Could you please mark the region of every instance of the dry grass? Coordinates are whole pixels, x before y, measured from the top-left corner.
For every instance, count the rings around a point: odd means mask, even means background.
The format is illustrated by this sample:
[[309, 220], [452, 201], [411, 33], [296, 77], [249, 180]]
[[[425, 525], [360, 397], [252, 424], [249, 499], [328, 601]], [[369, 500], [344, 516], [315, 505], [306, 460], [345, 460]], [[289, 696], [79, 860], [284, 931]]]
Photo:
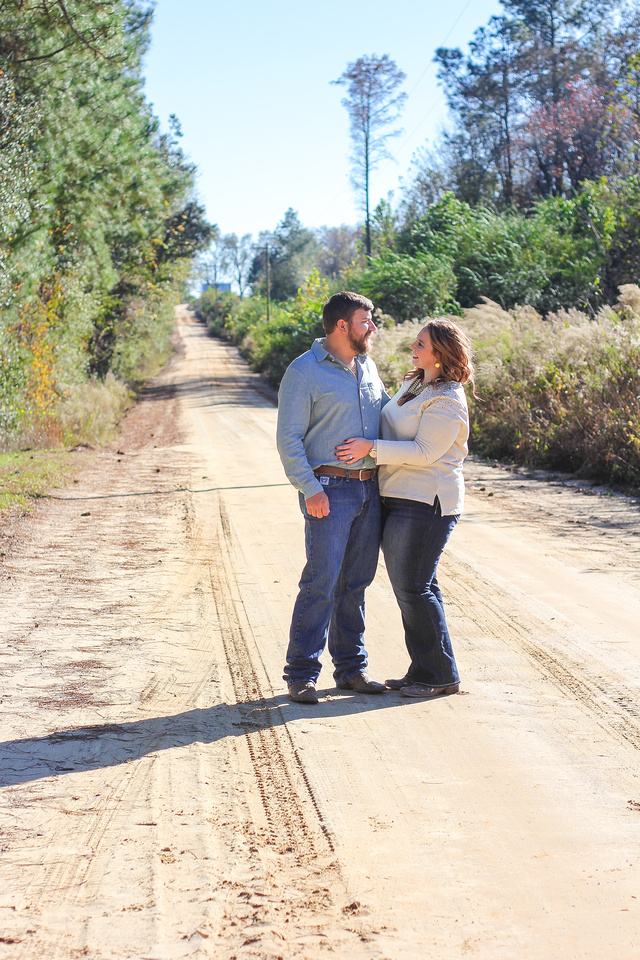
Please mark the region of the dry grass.
[[49, 417], [46, 421], [36, 420], [25, 427], [22, 438], [23, 449], [0, 454], [0, 517], [12, 514], [26, 514], [31, 510], [36, 500], [46, 495], [47, 490], [70, 482], [78, 463], [78, 454], [68, 448], [78, 445], [91, 446], [103, 444], [113, 438], [119, 420], [131, 402], [131, 392], [110, 373], [104, 382], [95, 381], [71, 387], [55, 409], [55, 418]]
[[[472, 400], [472, 445], [475, 451], [491, 457], [571, 472], [603, 482], [640, 487], [640, 287], [631, 284], [621, 287], [618, 302], [593, 317], [572, 308], [542, 317], [531, 307], [506, 310], [490, 300], [465, 311], [460, 324], [472, 340], [476, 354], [478, 402]], [[425, 321], [379, 330], [373, 354], [385, 384], [394, 389], [410, 365], [410, 345]]]
[[92, 381], [69, 388], [67, 395], [60, 403], [57, 412], [57, 419], [66, 444], [88, 442], [92, 444], [100, 444], [112, 439], [118, 422], [132, 401], [132, 394], [126, 386], [109, 372], [104, 381]]
[[603, 308], [594, 318], [576, 310], [562, 310], [543, 319], [533, 311], [514, 310], [507, 313], [490, 301], [465, 312], [464, 322], [477, 350], [478, 392], [484, 402], [474, 404], [472, 437], [475, 448], [486, 455], [573, 473], [603, 482], [638, 487], [640, 478], [640, 288], [626, 284], [614, 308]]
[[412, 368], [411, 359], [411, 345], [425, 325], [423, 321], [412, 320], [393, 326], [386, 326], [378, 329], [372, 349], [371, 354], [378, 368], [379, 373], [389, 392], [395, 392], [398, 388], [405, 373]]

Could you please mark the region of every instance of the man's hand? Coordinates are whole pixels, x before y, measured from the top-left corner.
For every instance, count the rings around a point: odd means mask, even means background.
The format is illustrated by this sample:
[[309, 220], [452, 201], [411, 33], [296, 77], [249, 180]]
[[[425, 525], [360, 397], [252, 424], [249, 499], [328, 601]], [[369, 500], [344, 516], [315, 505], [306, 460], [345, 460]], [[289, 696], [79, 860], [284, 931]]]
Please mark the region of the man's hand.
[[330, 511], [330, 504], [328, 496], [322, 491], [306, 499], [306, 506], [308, 514], [315, 518], [322, 518], [329, 515]]

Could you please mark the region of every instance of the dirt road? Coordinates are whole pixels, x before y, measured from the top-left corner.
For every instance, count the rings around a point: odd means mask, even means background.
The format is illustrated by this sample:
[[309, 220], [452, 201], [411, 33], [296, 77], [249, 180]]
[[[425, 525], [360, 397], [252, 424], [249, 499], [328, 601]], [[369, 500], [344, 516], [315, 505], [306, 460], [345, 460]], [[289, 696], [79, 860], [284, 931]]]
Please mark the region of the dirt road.
[[[325, 661], [319, 706], [303, 708], [288, 701], [280, 675], [290, 614], [303, 557], [302, 519], [274, 449], [275, 408], [232, 348], [209, 338], [185, 313], [179, 326], [184, 349], [126, 418], [117, 446], [89, 454], [78, 481], [42, 505], [33, 519], [15, 525], [2, 572], [0, 958], [221, 958], [433, 958], [637, 960], [640, 953], [640, 509], [639, 504], [474, 463], [468, 469], [468, 508], [448, 548], [441, 576], [463, 683], [463, 694], [429, 703], [339, 693]], [[406, 667], [398, 613], [382, 565], [368, 596], [367, 643], [374, 677], [400, 676]]]

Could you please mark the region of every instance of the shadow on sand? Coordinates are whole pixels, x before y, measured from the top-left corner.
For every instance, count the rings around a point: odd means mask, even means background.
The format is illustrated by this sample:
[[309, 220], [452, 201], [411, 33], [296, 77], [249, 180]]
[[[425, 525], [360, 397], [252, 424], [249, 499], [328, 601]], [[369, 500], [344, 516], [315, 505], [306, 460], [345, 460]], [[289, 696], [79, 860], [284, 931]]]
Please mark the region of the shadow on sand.
[[176, 714], [122, 723], [108, 723], [65, 730], [42, 737], [12, 740], [0, 743], [0, 786], [15, 786], [58, 775], [108, 768], [163, 750], [199, 743], [214, 743], [228, 737], [242, 736], [261, 729], [276, 727], [301, 718], [308, 720], [338, 717], [392, 707], [409, 706], [412, 702], [391, 691], [381, 695], [370, 696], [319, 690], [321, 696], [331, 693], [333, 699], [320, 701], [318, 705], [303, 706], [293, 703], [285, 694], [234, 704], [223, 703]]

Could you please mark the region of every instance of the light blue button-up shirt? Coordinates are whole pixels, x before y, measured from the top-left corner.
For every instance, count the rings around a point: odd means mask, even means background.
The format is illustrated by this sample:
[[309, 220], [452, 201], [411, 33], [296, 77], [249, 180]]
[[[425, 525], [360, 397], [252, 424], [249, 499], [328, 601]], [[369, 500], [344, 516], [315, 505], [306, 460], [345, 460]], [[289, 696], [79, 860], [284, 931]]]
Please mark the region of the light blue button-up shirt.
[[[324, 489], [312, 470], [323, 465], [334, 465], [344, 468], [345, 464], [336, 459], [334, 448], [352, 436], [378, 440], [380, 411], [389, 399], [372, 359], [364, 354], [356, 357], [357, 379], [351, 369], [326, 351], [324, 338], [314, 341], [311, 349], [292, 362], [285, 372], [279, 391], [277, 446], [288, 480], [308, 499]], [[371, 469], [377, 465], [369, 455], [349, 466], [349, 470]]]

